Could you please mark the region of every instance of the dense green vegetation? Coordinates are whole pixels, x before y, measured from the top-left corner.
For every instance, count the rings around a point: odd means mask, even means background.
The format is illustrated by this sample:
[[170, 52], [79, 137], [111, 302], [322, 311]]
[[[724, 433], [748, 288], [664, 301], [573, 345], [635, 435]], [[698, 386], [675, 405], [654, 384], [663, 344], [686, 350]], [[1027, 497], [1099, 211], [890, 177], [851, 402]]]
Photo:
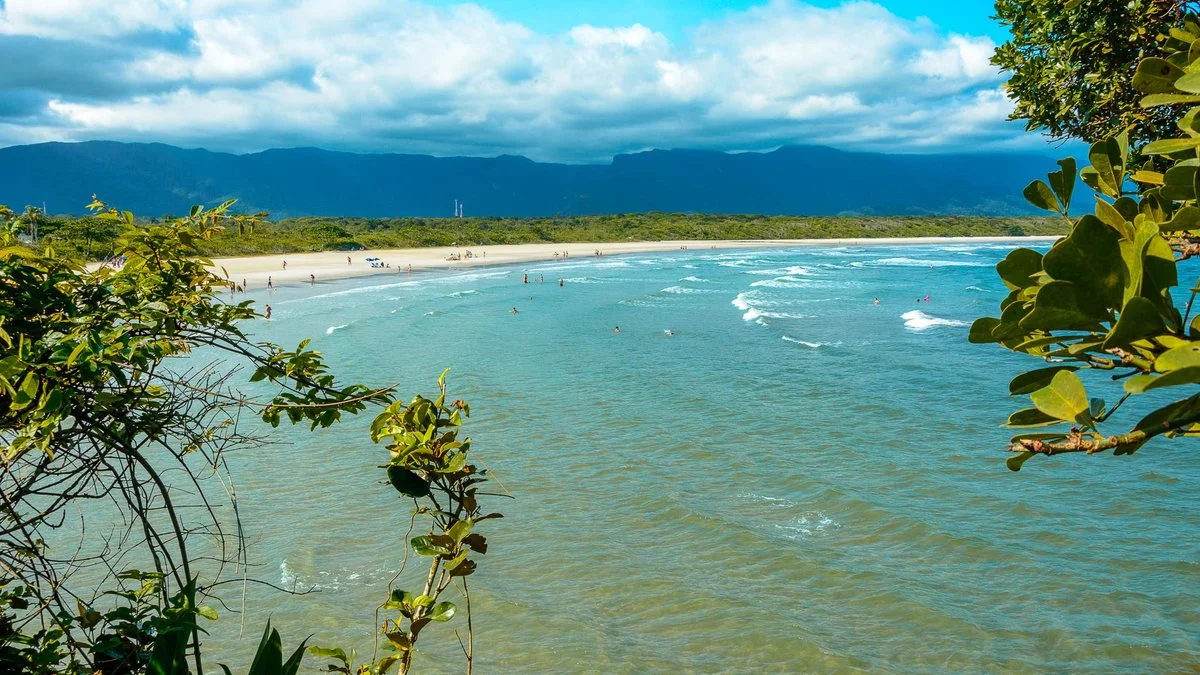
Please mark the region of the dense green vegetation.
[[[197, 244], [202, 253], [213, 257], [338, 250], [543, 243], [742, 239], [792, 239], [955, 236], [1009, 236], [1066, 234], [1066, 225], [1059, 219], [1040, 217], [823, 217], [696, 215], [653, 213], [555, 218], [497, 218], [427, 219], [301, 218], [278, 221], [243, 222]], [[93, 260], [112, 256], [120, 228], [110, 222], [90, 217], [77, 219], [42, 219], [41, 228], [44, 239], [58, 248]]]
[[[1147, 108], [1137, 105], [1143, 94], [1135, 80], [1139, 60], [1159, 54], [1170, 30], [1180, 25], [1183, 13], [1200, 5], [1193, 0], [997, 0], [995, 18], [1010, 29], [1010, 38], [996, 50], [991, 62], [1011, 75], [1005, 87], [1016, 103], [1010, 119], [1026, 120], [1028, 130], [1044, 132], [1057, 139], [1080, 139], [1088, 142], [1112, 136], [1128, 129], [1134, 141], [1171, 134], [1180, 111], [1171, 106]], [[1152, 58], [1143, 69], [1158, 65]]]
[[[1200, 436], [1200, 315], [1191, 315], [1200, 284], [1193, 285], [1182, 313], [1171, 293], [1180, 284], [1178, 262], [1200, 254], [1200, 48], [1200, 23], [1191, 15], [1181, 18], [1161, 40], [1167, 53], [1142, 59], [1136, 65], [1131, 57], [1114, 64], [1144, 95], [1136, 105], [1148, 110], [1191, 108], [1169, 116], [1174, 128], [1161, 137], [1157, 125], [1129, 122], [1128, 129], [1091, 145], [1088, 166], [1078, 174], [1092, 191], [1083, 216], [1070, 217], [1076, 182], [1076, 161], [1067, 159], [1043, 181], [1033, 181], [1024, 192], [1031, 204], [1059, 215], [1072, 230], [1045, 254], [1019, 247], [996, 266], [1000, 277], [1011, 291], [1000, 307], [1000, 316], [977, 319], [970, 331], [971, 342], [993, 343], [1043, 360], [1041, 367], [1018, 375], [1010, 382], [1011, 395], [1029, 395], [1033, 406], [1013, 413], [1007, 423], [1016, 428], [1048, 427], [1043, 431], [1023, 431], [1011, 439], [1009, 467], [1017, 471], [1031, 456], [1112, 451], [1120, 456], [1134, 453], [1153, 437]], [[1099, 430], [1118, 408], [1137, 405], [1143, 406], [1140, 422], [1116, 435]], [[1124, 3], [1089, 3], [1089, 10], [1117, 19], [1125, 12]], [[1142, 395], [1155, 390], [1179, 397], [1164, 406], [1150, 409]], [[1112, 119], [1133, 120], [1126, 96], [1111, 109]], [[1017, 89], [1019, 95], [1039, 97], [1023, 103], [1046, 104], [1045, 92]], [[1120, 398], [1111, 406], [1094, 393], [1109, 389]], [[1064, 120], [1091, 113], [1090, 108], [1059, 113]], [[1157, 3], [1162, 11], [1177, 9], [1176, 2]], [[1040, 64], [1017, 64], [1035, 75]], [[1114, 97], [1121, 92], [1120, 81], [1112, 82]]]
[[[0, 672], [121, 675], [148, 672], [158, 675], [204, 674], [204, 620], [218, 620], [217, 608], [236, 606], [238, 570], [248, 563], [233, 478], [224, 459], [226, 451], [259, 442], [239, 421], [254, 416], [275, 427], [284, 422], [327, 428], [352, 415], [378, 410], [369, 438], [387, 451], [364, 456], [412, 508], [410, 515], [380, 513], [381, 546], [398, 560], [429, 561], [416, 592], [389, 588], [373, 618], [383, 656], [357, 667], [341, 648], [310, 648], [314, 654], [339, 661], [329, 668], [349, 673], [407, 672], [421, 630], [461, 615], [467, 673], [472, 667], [470, 604], [466, 581], [488, 546], [478, 524], [500, 515], [483, 511], [477, 491], [488, 479], [472, 462], [471, 441], [458, 435], [470, 407], [460, 399], [447, 403], [444, 374], [435, 401], [418, 396], [406, 404], [393, 398], [393, 388], [340, 383], [305, 339], [294, 350], [246, 337], [245, 322], [261, 320], [252, 302], [224, 303], [230, 283], [213, 275], [196, 247], [230, 225], [234, 230], [248, 222], [227, 212], [228, 204], [162, 225], [134, 227], [135, 218], [96, 202], [88, 226], [121, 230], [113, 250], [126, 259], [122, 266], [89, 269], [77, 257], [15, 245], [17, 232], [32, 234], [27, 217], [0, 206], [0, 488]], [[268, 625], [250, 672], [254, 675], [295, 675], [305, 644], [284, 663], [280, 635]], [[270, 394], [252, 398], [235, 383], [245, 374]], [[66, 542], [54, 533], [66, 524], [83, 539]], [[461, 610], [444, 597], [453, 586], [467, 602]], [[180, 360], [199, 349], [209, 350], [204, 358]], [[296, 479], [282, 468], [279, 480]]]

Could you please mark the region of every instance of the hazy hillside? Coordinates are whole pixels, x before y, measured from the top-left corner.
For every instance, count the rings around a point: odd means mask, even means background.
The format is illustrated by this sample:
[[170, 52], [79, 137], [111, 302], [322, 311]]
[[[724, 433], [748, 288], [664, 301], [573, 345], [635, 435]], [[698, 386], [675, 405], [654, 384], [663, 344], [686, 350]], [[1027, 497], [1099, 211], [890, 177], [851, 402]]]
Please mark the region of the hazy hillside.
[[1024, 185], [1055, 166], [1049, 157], [1027, 154], [953, 155], [898, 155], [844, 152], [821, 146], [785, 147], [772, 152], [735, 154], [689, 150], [660, 150], [616, 156], [608, 166], [540, 163], [521, 157], [477, 158], [387, 154], [353, 154], [309, 148], [281, 149], [243, 155], [184, 149], [162, 144], [90, 142], [40, 144], [0, 148], [0, 202], [16, 208], [45, 201], [51, 213], [79, 213], [93, 192], [109, 202], [146, 216], [181, 213], [194, 203], [212, 204], [236, 196], [245, 210], [267, 210], [275, 217], [314, 215], [368, 216], [450, 216], [455, 198], [464, 201], [467, 216], [537, 216], [643, 212], [650, 211], [824, 215], [839, 214], [910, 215], [933, 214], [1011, 215], [1032, 213], [1020, 193]]

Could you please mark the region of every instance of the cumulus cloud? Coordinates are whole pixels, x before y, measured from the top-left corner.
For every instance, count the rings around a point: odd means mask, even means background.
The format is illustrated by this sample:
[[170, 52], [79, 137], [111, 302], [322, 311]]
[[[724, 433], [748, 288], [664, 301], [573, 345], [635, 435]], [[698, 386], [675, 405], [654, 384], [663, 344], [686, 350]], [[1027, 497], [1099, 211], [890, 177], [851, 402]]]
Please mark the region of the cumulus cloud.
[[946, 34], [927, 20], [907, 21], [872, 2], [850, 2], [822, 9], [797, 0], [777, 0], [695, 27], [686, 42], [674, 43], [652, 26], [577, 26], [560, 35], [540, 34], [472, 3], [437, 7], [417, 1], [237, 0], [8, 0], [0, 5], [0, 54], [20, 54], [25, 75], [0, 74], [0, 143], [88, 139], [153, 140], [237, 151], [306, 144], [359, 151], [489, 155], [511, 152], [545, 160], [594, 161], [622, 152], [662, 146], [746, 150], [807, 143], [899, 151], [962, 150], [1019, 143], [1020, 129], [1004, 121], [1011, 106], [1000, 90], [1001, 77], [987, 61], [994, 44], [986, 37]]

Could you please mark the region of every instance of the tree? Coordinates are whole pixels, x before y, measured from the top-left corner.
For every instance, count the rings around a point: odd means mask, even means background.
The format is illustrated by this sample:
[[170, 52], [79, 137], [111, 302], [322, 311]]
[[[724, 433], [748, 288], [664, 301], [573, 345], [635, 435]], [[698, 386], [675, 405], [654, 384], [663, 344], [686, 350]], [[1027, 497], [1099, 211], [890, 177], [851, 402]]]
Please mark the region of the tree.
[[1160, 137], [1171, 133], [1179, 111], [1170, 106], [1149, 109], [1139, 106], [1141, 95], [1133, 81], [1137, 61], [1162, 49], [1164, 37], [1171, 29], [1181, 27], [1184, 13], [1199, 4], [1191, 0], [996, 0], [994, 18], [1010, 29], [1011, 39], [998, 47], [990, 62], [1011, 74], [1006, 87], [1016, 106], [1009, 118], [1026, 120], [1028, 130], [1044, 131], [1056, 139], [1078, 139], [1088, 141], [1110, 137], [1127, 130], [1135, 140]]
[[38, 240], [38, 226], [44, 214], [42, 209], [31, 205], [28, 205], [22, 214], [20, 220], [28, 230], [28, 235], [31, 241], [36, 244]]
[[[1200, 435], [1200, 316], [1191, 315], [1200, 283], [1187, 290], [1190, 294], [1181, 312], [1171, 293], [1179, 283], [1177, 262], [1200, 255], [1200, 70], [1200, 25], [1190, 16], [1163, 41], [1166, 58], [1148, 57], [1139, 62], [1134, 81], [1145, 94], [1139, 104], [1147, 109], [1182, 105], [1193, 106], [1172, 118], [1177, 127], [1171, 138], [1147, 138], [1140, 154], [1149, 158], [1142, 166], [1131, 166], [1131, 141], [1125, 133], [1092, 144], [1089, 155], [1091, 165], [1079, 174], [1094, 194], [1092, 212], [1074, 219], [1069, 215], [1075, 183], [1075, 160], [1062, 160], [1046, 181], [1033, 181], [1024, 192], [1030, 202], [1065, 219], [1072, 229], [1045, 254], [1019, 247], [997, 265], [997, 272], [1010, 291], [997, 318], [981, 318], [970, 327], [971, 342], [992, 343], [1046, 360], [1050, 365], [1018, 375], [1010, 383], [1011, 395], [1030, 395], [1032, 407], [1012, 413], [1007, 425], [1018, 428], [1047, 427], [1048, 431], [1022, 431], [1012, 438], [1008, 466], [1015, 471], [1032, 456], [1082, 452], [1090, 454], [1110, 450], [1119, 455], [1132, 454], [1153, 438]], [[1140, 421], [1119, 434], [1102, 434], [1099, 427], [1124, 405], [1133, 406], [1149, 392], [1177, 397], [1171, 403], [1143, 412]], [[1121, 397], [1111, 407], [1087, 391], [1117, 386]]]
[[[90, 207], [100, 220], [125, 226], [116, 251], [127, 259], [121, 269], [91, 269], [46, 247], [39, 253], [16, 243], [17, 217], [3, 208], [0, 234], [0, 672], [69, 673], [203, 673], [201, 618], [216, 620], [217, 614], [206, 602], [219, 598], [228, 565], [245, 563], [236, 496], [224, 455], [232, 449], [256, 445], [236, 421], [250, 413], [273, 425], [308, 423], [312, 429], [334, 425], [347, 416], [380, 408], [371, 436], [392, 451], [382, 462], [392, 485], [408, 496], [423, 485], [423, 497], [441, 505], [426, 536], [412, 541], [415, 552], [432, 557], [434, 585], [409, 603], [399, 598], [410, 647], [425, 623], [451, 619], [455, 608], [438, 598], [447, 587], [437, 569], [460, 581], [475, 568], [464, 550], [483, 538], [470, 530], [483, 519], [475, 493], [484, 473], [469, 462], [470, 441], [457, 439], [457, 429], [469, 408], [460, 400], [446, 406], [444, 378], [437, 403], [418, 397], [406, 405], [392, 400], [392, 388], [340, 383], [306, 340], [293, 349], [248, 340], [241, 325], [261, 319], [249, 301], [234, 305], [220, 300], [233, 283], [214, 275], [195, 247], [229, 222], [240, 222], [228, 202], [211, 211], [195, 206], [187, 217], [160, 226], [136, 227], [134, 216], [96, 201]], [[295, 673], [304, 646], [283, 664], [278, 633], [267, 627], [253, 673]], [[248, 398], [236, 387], [235, 376], [245, 369], [276, 392], [268, 401]], [[216, 545], [217, 555], [199, 567], [191, 545], [199, 538]], [[64, 549], [53, 534], [66, 528], [94, 545]], [[75, 574], [88, 568], [109, 570], [99, 588]], [[217, 516], [221, 499], [232, 508], [233, 522]], [[104, 503], [116, 512], [97, 516], [95, 505]], [[150, 568], [124, 569], [129, 560], [147, 564]], [[412, 652], [395, 659], [408, 667]], [[207, 356], [178, 359], [203, 349]], [[95, 535], [117, 525], [114, 535]], [[470, 601], [465, 610], [470, 634]]]

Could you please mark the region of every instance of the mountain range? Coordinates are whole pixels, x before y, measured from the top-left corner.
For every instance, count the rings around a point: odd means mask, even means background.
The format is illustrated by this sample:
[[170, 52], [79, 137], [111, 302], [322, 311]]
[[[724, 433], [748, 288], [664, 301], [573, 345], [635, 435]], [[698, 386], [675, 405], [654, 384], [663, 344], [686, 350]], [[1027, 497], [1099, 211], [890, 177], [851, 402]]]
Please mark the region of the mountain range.
[[183, 213], [193, 204], [213, 205], [230, 198], [239, 198], [238, 211], [270, 211], [272, 218], [317, 215], [379, 217], [449, 217], [459, 199], [467, 216], [545, 216], [658, 211], [673, 212], [818, 215], [1022, 215], [1034, 212], [1021, 195], [1024, 185], [1055, 167], [1049, 156], [1034, 154], [893, 154], [844, 151], [822, 146], [786, 146], [770, 152], [729, 153], [695, 150], [655, 150], [615, 156], [609, 164], [563, 164], [536, 162], [518, 155], [489, 158], [391, 154], [360, 154], [309, 148], [276, 149], [241, 155], [157, 144], [94, 141], [73, 143], [47, 143], [0, 148], [0, 203], [16, 209], [45, 202], [50, 214], [81, 213], [93, 193], [109, 203], [147, 217]]

